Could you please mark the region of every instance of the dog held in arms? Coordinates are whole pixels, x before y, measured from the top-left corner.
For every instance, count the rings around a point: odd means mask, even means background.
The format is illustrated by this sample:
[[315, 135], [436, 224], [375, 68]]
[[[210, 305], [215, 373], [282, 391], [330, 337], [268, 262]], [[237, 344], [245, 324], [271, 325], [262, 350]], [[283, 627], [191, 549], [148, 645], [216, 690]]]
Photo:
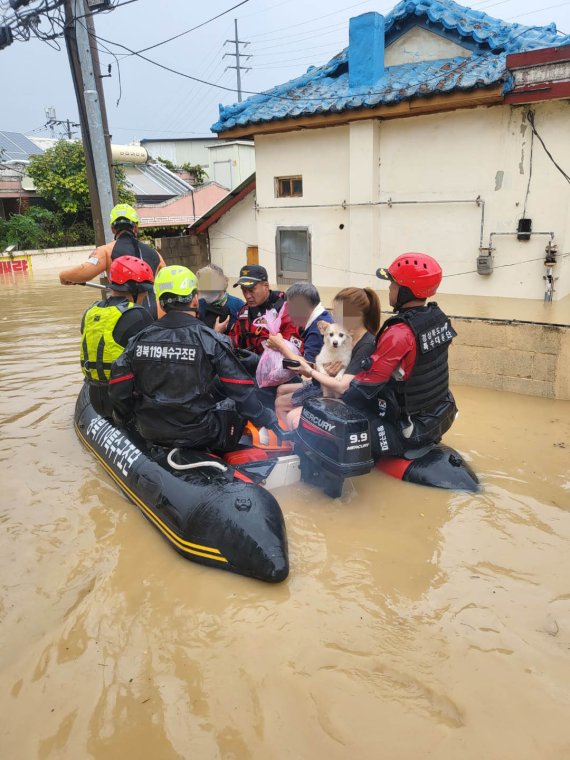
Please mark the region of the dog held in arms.
[[[340, 370], [335, 374], [335, 379], [339, 380], [343, 377], [350, 362], [352, 350], [352, 337], [343, 327], [337, 324], [320, 321], [317, 326], [323, 336], [324, 343], [322, 348], [315, 360], [315, 366], [318, 371], [327, 374], [326, 365], [339, 362], [342, 365]], [[323, 396], [330, 398], [339, 398], [342, 394], [330, 389], [323, 387]]]

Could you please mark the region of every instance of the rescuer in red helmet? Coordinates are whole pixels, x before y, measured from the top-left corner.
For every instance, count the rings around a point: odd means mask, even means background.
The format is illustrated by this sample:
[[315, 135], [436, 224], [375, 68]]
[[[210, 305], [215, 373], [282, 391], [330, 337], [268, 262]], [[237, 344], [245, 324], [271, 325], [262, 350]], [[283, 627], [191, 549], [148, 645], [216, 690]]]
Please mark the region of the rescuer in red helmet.
[[449, 387], [448, 352], [449, 346], [456, 334], [449, 319], [435, 302], [426, 303], [427, 299], [435, 294], [442, 278], [442, 269], [435, 259], [424, 253], [406, 253], [397, 257], [388, 269], [377, 269], [377, 276], [390, 282], [389, 301], [395, 312], [383, 325], [377, 337], [376, 349], [361, 372], [354, 377], [344, 397], [347, 402], [361, 408], [371, 420], [372, 445], [375, 456], [400, 456], [437, 442], [451, 426], [457, 414], [457, 408]]
[[153, 288], [154, 278], [152, 267], [139, 257], [123, 255], [113, 261], [109, 271], [109, 285], [110, 293], [106, 300], [97, 302], [87, 309], [81, 322], [81, 366], [89, 387], [90, 399], [95, 410], [102, 416], [111, 417], [112, 409], [108, 395], [108, 386], [112, 362], [122, 353], [130, 338], [154, 321], [148, 309], [140, 305], [148, 299], [148, 294]]

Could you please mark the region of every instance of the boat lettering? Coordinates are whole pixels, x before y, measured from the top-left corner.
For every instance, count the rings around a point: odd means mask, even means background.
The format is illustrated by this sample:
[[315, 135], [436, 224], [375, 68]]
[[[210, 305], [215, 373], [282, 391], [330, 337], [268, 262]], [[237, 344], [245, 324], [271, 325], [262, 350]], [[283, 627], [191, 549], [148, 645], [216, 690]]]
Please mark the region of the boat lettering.
[[95, 417], [88, 425], [86, 431], [86, 435], [95, 443], [103, 449], [108, 461], [118, 468], [123, 475], [127, 476], [134, 462], [140, 457], [142, 452], [112, 425], [102, 417]]

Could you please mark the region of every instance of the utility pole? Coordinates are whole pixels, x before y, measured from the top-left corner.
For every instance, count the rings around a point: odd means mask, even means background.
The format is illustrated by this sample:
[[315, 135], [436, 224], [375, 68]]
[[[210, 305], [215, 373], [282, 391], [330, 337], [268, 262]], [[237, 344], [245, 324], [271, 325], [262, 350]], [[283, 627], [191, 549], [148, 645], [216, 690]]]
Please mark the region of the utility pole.
[[54, 136], [54, 126], [63, 127], [68, 140], [72, 140], [74, 132], [71, 127], [76, 128], [80, 127], [80, 124], [72, 122], [69, 118], [62, 120], [57, 120], [55, 110], [52, 106], [45, 109], [47, 121], [45, 126], [49, 128], [53, 138]]
[[238, 102], [242, 102], [241, 76], [241, 72], [251, 70], [251, 67], [246, 67], [241, 64], [242, 59], [247, 60], [251, 58], [251, 55], [244, 55], [241, 51], [240, 45], [246, 47], [251, 44], [249, 42], [239, 41], [238, 28], [238, 23], [237, 19], [234, 19], [235, 35], [235, 39], [225, 41], [224, 46], [227, 44], [231, 44], [235, 46], [235, 51], [223, 55], [224, 58], [228, 56], [235, 58], [235, 65], [225, 67], [227, 68], [232, 68], [236, 70], [237, 88]]
[[110, 213], [115, 201], [112, 178], [113, 174], [110, 158], [109, 136], [104, 111], [104, 101], [99, 94], [102, 89], [99, 79], [100, 71], [93, 59], [89, 28], [89, 17], [84, 0], [65, 0], [66, 31], [65, 36], [80, 118], [86, 162], [95, 236], [97, 245], [101, 245], [112, 240], [112, 235], [109, 224]]

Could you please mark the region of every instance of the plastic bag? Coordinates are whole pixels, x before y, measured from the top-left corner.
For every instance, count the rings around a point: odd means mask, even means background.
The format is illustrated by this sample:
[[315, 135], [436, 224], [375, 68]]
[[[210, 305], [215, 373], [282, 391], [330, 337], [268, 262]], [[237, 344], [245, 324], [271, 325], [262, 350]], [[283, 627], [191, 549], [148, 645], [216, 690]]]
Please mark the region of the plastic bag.
[[[280, 352], [266, 347], [260, 358], [256, 373], [256, 379], [258, 387], [271, 387], [280, 385], [287, 382], [297, 375], [293, 370], [283, 368], [282, 363], [284, 357]], [[278, 315], [274, 309], [266, 311], [266, 315], [255, 322], [263, 321], [263, 325], [271, 336], [279, 333], [281, 326], [282, 317], [286, 312], [287, 305], [285, 303]], [[290, 348], [295, 354], [300, 355], [299, 348], [289, 341]]]

